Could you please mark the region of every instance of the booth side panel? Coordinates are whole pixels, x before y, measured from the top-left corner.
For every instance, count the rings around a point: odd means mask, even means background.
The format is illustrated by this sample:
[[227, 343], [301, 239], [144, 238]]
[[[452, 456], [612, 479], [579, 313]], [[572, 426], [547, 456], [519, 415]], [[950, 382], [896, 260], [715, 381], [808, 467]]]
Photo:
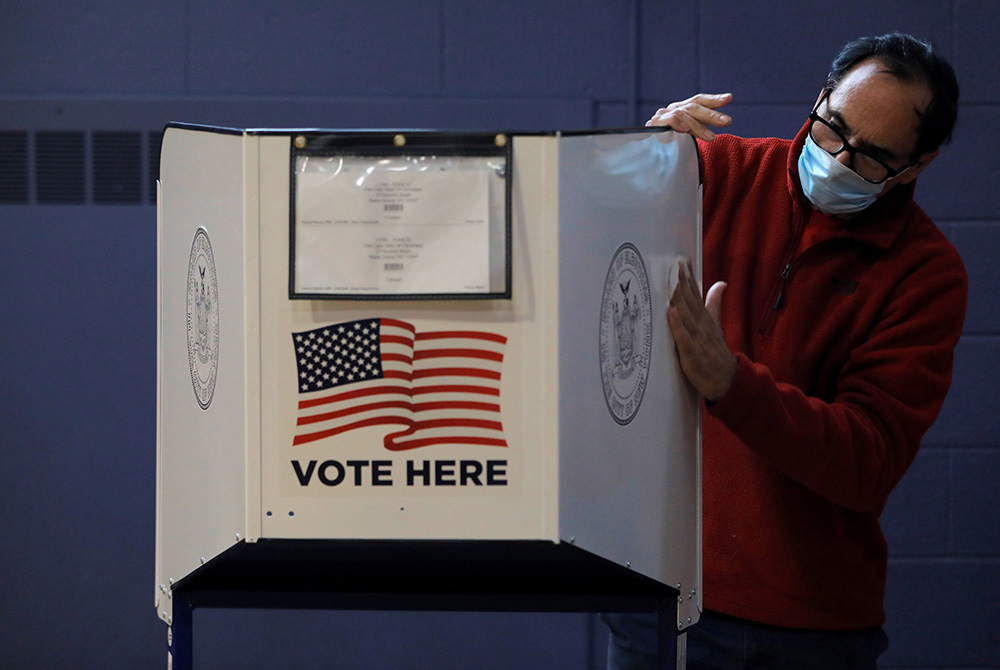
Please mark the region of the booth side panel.
[[161, 602], [166, 602], [168, 589], [162, 566], [162, 461], [162, 412], [161, 403], [162, 399], [161, 360], [162, 336], [160, 327], [162, 307], [161, 291], [162, 281], [161, 273], [162, 235], [163, 227], [160, 183], [158, 179], [156, 184], [157, 192], [157, 327], [156, 414], [156, 480], [154, 570], [155, 592], [155, 607], [159, 616], [165, 620], [169, 620], [170, 614], [161, 607]]
[[546, 533], [554, 537], [559, 538], [560, 506], [561, 502], [560, 487], [561, 475], [559, 462], [560, 428], [560, 413], [559, 402], [561, 390], [559, 346], [560, 342], [559, 306], [561, 257], [559, 253], [559, 215], [558, 183], [559, 179], [559, 159], [558, 142], [556, 138], [532, 140], [539, 143], [541, 177], [535, 182], [539, 191], [534, 197], [542, 204], [542, 212], [538, 223], [542, 228], [544, 239], [543, 249], [550, 250], [546, 256], [545, 270], [548, 274], [548, 279], [545, 283], [545, 309], [548, 316], [543, 341], [545, 345], [542, 353], [543, 377], [546, 381], [544, 412], [549, 419], [545, 423], [543, 438], [545, 446], [546, 470], [555, 485], [547, 487], [545, 503], [552, 526]]
[[[555, 245], [547, 236], [554, 223], [545, 219], [554, 189], [535, 184], [546, 178], [537, 148], [522, 155], [518, 143], [514, 147], [512, 223], [512, 299], [475, 300], [289, 300], [290, 136], [261, 137], [261, 242], [262, 538], [368, 539], [556, 539], [554, 492], [556, 486], [554, 368], [556, 320]], [[319, 330], [319, 339], [333, 340], [322, 331], [357, 322], [385, 324], [389, 321], [403, 322], [420, 336], [471, 332], [495, 338], [485, 346], [498, 355], [499, 395], [485, 401], [498, 406], [504, 444], [442, 443], [405, 450], [393, 450], [390, 436], [406, 427], [381, 424], [380, 403], [406, 404], [397, 397], [379, 398], [363, 415], [377, 423], [313, 439], [307, 422], [317, 410], [305, 403], [299, 389], [295, 335]], [[345, 409], [338, 391], [327, 404], [331, 422]], [[473, 382], [441, 382], [461, 387]], [[342, 394], [358, 388], [345, 385]]]
[[526, 268], [529, 272], [522, 277], [521, 290], [530, 292], [536, 302], [538, 330], [533, 351], [525, 352], [525, 374], [519, 387], [525, 401], [538, 404], [535, 408], [522, 407], [522, 416], [535, 418], [535, 423], [526, 422], [526, 443], [537, 449], [545, 482], [542, 501], [546, 526], [542, 537], [557, 539], [560, 512], [559, 433], [559, 315], [558, 308], [560, 291], [559, 218], [559, 158], [557, 137], [519, 136], [514, 138], [516, 191], [515, 220], [523, 224], [523, 234], [515, 239], [524, 241], [516, 250], [527, 262], [514, 266]]
[[179, 580], [233, 544], [245, 530], [245, 350], [243, 192], [243, 140], [241, 136], [168, 127], [161, 150], [159, 232], [159, 415], [158, 588]]
[[260, 136], [244, 135], [243, 175], [244, 265], [243, 288], [243, 301], [245, 332], [244, 381], [246, 391], [244, 412], [245, 420], [246, 527], [244, 540], [254, 542], [260, 537], [261, 527], [261, 413], [260, 280], [260, 140]]
[[560, 140], [560, 457], [562, 515], [560, 521], [561, 538], [673, 587], [679, 585], [683, 595], [700, 591], [700, 402], [681, 374], [664, 319], [679, 259], [691, 258], [700, 273], [699, 180], [695, 146], [688, 136], [636, 134], [565, 137]]

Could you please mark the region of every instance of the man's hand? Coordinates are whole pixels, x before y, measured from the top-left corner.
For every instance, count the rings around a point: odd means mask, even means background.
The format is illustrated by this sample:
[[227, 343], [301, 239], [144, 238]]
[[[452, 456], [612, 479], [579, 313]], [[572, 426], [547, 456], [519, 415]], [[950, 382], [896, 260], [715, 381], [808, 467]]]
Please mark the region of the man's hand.
[[679, 267], [678, 283], [672, 295], [667, 313], [668, 326], [674, 339], [682, 370], [695, 388], [709, 401], [716, 401], [722, 398], [732, 385], [737, 369], [737, 360], [726, 344], [721, 326], [721, 302], [726, 283], [718, 282], [711, 287], [703, 305], [700, 290], [695, 280], [690, 262]]
[[668, 126], [675, 131], [692, 135], [707, 141], [714, 139], [715, 134], [709, 127], [725, 127], [731, 123], [731, 117], [715, 110], [730, 103], [733, 95], [726, 93], [724, 94], [698, 94], [686, 100], [669, 104], [666, 108], [660, 108], [646, 124], [648, 126]]

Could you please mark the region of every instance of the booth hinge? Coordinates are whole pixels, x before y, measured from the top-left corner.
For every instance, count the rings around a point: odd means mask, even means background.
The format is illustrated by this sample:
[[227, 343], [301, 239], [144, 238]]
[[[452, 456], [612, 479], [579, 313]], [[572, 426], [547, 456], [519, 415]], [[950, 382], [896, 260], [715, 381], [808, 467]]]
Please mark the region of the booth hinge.
[[701, 608], [697, 590], [693, 588], [684, 589], [682, 584], [678, 583], [677, 586], [678, 595], [677, 600], [677, 628], [682, 631], [695, 624], [699, 620]]

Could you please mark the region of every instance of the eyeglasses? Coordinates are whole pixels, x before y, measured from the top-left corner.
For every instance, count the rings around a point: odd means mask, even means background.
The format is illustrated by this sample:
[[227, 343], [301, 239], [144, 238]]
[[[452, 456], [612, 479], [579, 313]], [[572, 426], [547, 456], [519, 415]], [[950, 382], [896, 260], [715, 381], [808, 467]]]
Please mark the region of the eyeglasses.
[[868, 182], [875, 184], [881, 183], [900, 174], [915, 165], [918, 161], [914, 160], [897, 169], [892, 168], [880, 160], [860, 149], [853, 147], [845, 136], [828, 121], [817, 113], [820, 106], [830, 95], [832, 89], [827, 89], [812, 111], [809, 118], [811, 122], [809, 133], [815, 143], [822, 149], [835, 156], [843, 151], [847, 151], [849, 155], [849, 165], [852, 170]]

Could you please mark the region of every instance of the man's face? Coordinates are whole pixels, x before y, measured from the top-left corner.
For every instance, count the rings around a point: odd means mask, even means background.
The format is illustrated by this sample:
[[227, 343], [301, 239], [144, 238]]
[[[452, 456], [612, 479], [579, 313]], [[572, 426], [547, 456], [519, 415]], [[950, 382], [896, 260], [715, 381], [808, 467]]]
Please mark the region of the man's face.
[[[868, 59], [851, 69], [816, 112], [832, 123], [849, 141], [854, 148], [862, 150], [893, 168], [901, 168], [911, 161], [916, 147], [921, 113], [926, 110], [932, 99], [931, 88], [922, 82], [905, 82], [888, 73], [877, 59]], [[937, 155], [937, 151], [921, 156], [918, 164], [886, 182], [882, 194], [897, 184], [910, 182]], [[848, 166], [850, 157], [846, 150], [835, 157]]]

